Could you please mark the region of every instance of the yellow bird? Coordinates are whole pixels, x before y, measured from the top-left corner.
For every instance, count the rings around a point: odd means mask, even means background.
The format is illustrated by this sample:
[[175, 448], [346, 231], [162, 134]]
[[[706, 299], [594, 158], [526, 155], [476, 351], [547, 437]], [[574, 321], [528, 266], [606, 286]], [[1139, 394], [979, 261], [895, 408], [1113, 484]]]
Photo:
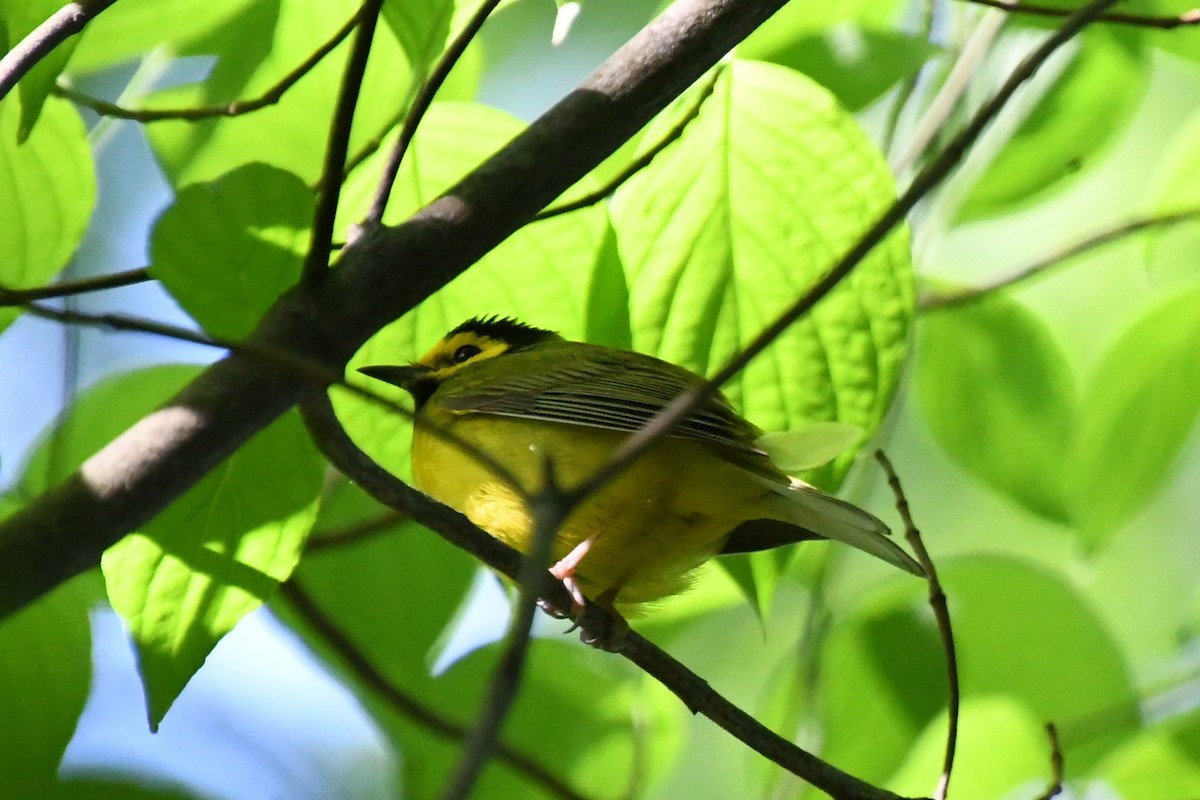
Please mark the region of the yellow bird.
[[[407, 366], [369, 366], [359, 372], [406, 389], [415, 401], [412, 464], [416, 487], [466, 516], [484, 530], [523, 553], [530, 549], [533, 521], [521, 494], [479, 459], [435, 431], [444, 430], [501, 464], [529, 495], [541, 488], [549, 462], [558, 487], [577, 487], [607, 461], [630, 433], [639, 429], [667, 404], [702, 380], [684, 368], [644, 354], [565, 340], [557, 334], [505, 318], [473, 318], [453, 329], [419, 361]], [[914, 574], [923, 575], [921, 567], [887, 536], [888, 528], [873, 515], [783, 473], [760, 445], [761, 431], [736, 413], [719, 393], [699, 406], [669, 435], [577, 507], [561, 526], [553, 546], [554, 574], [565, 583], [579, 605], [587, 598], [621, 614], [684, 589], [693, 570], [713, 555], [760, 550], [808, 539], [828, 538], [850, 544]]]

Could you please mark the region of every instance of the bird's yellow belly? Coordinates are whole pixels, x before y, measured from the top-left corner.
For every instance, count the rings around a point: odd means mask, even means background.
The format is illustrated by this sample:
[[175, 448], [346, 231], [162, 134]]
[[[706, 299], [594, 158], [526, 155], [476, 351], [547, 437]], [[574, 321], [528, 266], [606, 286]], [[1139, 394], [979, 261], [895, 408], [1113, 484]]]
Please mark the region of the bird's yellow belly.
[[[592, 598], [606, 597], [622, 608], [682, 591], [688, 583], [688, 573], [719, 550], [725, 536], [742, 520], [758, 518], [755, 508], [770, 492], [701, 443], [670, 438], [653, 447], [645, 456], [583, 503], [566, 520], [557, 537], [552, 557], [557, 560], [593, 534], [596, 540], [574, 574], [584, 594]], [[578, 485], [602, 465], [627, 435], [617, 432], [579, 426], [475, 415], [449, 421], [452, 432], [491, 455], [531, 494], [541, 485], [547, 457], [551, 458], [557, 483], [565, 489]], [[431, 496], [460, 511], [486, 531], [524, 553], [528, 551], [532, 528], [531, 517], [519, 494], [491, 470], [460, 449], [419, 426], [412, 441], [415, 484]]]

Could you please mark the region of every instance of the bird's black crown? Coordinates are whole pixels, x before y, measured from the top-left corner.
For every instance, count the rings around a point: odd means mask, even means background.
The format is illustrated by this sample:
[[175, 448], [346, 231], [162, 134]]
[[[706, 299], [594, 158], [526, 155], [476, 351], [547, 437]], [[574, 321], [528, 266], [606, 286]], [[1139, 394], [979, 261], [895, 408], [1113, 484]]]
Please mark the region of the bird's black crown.
[[447, 334], [447, 338], [463, 333], [473, 333], [509, 343], [510, 352], [528, 347], [547, 339], [558, 337], [555, 332], [535, 327], [512, 318], [493, 315], [488, 317], [474, 317], [462, 323]]

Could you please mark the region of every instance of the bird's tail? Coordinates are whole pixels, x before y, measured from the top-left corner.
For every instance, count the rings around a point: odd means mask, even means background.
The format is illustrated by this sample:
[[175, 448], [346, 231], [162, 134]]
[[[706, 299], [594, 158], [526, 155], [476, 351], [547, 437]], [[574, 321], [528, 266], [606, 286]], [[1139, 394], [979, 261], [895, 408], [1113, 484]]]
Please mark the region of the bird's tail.
[[776, 504], [781, 520], [797, 525], [822, 537], [848, 544], [918, 576], [925, 577], [924, 569], [891, 538], [888, 526], [873, 515], [843, 500], [825, 493], [813, 486], [793, 477], [790, 484], [772, 483], [772, 487], [783, 501]]

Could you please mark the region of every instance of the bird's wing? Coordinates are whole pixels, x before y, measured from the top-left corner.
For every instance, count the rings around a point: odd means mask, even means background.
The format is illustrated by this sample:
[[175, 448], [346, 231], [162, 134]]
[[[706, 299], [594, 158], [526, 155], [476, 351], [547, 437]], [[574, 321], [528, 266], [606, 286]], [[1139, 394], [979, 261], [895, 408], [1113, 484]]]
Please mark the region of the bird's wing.
[[[573, 347], [587, 349], [557, 353], [536, 350], [501, 356], [491, 361], [504, 369], [477, 370], [472, 380], [445, 387], [439, 395], [439, 403], [451, 411], [493, 414], [631, 432], [641, 428], [670, 402], [699, 384], [700, 379], [687, 370], [648, 356], [571, 343]], [[716, 394], [705, 400], [670, 435], [703, 442], [746, 455], [749, 461], [770, 465], [765, 452], [754, 443], [762, 432], [735, 412], [722, 395]]]

